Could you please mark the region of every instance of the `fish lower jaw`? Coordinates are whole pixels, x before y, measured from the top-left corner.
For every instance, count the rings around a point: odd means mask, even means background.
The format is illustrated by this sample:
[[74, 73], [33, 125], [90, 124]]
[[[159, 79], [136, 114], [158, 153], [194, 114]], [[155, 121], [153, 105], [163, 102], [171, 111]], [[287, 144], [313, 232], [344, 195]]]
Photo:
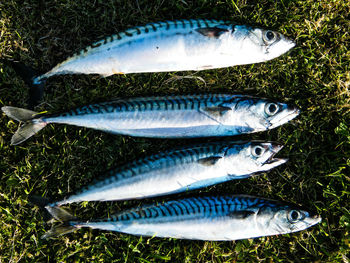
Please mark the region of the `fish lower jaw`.
[[309, 226], [308, 227], [315, 225], [321, 222], [322, 221], [322, 217], [319, 215], [315, 215], [315, 216], [309, 219], [308, 221], [311, 221], [309, 222], [308, 223]]
[[269, 160], [263, 164], [264, 171], [266, 171], [274, 168], [283, 164], [287, 162], [289, 160], [286, 158], [274, 158], [270, 160]]
[[286, 116], [282, 119], [274, 123], [271, 123], [271, 124], [269, 128], [270, 129], [272, 129], [282, 125], [288, 122], [293, 119], [300, 114], [298, 113], [300, 112], [294, 112]]

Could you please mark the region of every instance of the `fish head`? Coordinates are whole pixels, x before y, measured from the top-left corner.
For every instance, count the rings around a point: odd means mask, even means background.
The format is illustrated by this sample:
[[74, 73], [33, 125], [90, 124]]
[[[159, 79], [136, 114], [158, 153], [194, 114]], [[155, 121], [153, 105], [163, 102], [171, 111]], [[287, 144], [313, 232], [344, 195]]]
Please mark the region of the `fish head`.
[[293, 40], [289, 39], [280, 33], [275, 31], [262, 29], [258, 28], [250, 28], [249, 33], [248, 39], [252, 42], [252, 47], [254, 46], [256, 50], [254, 54], [259, 62], [267, 61], [275, 58], [287, 52], [296, 45]]
[[286, 123], [294, 118], [299, 115], [300, 111], [294, 105], [290, 105], [283, 103], [277, 102], [267, 99], [248, 98], [242, 100], [242, 99], [237, 102], [235, 107], [240, 118], [240, 123], [245, 123], [246, 128], [251, 128], [253, 132], [263, 131], [271, 129], [279, 126]]
[[293, 205], [276, 205], [272, 206], [268, 205], [259, 208], [257, 215], [258, 224], [261, 229], [265, 229], [270, 235], [283, 234], [301, 231], [321, 222], [322, 218], [318, 215], [308, 211], [300, 207]]
[[233, 176], [242, 177], [246, 177], [258, 172], [267, 171], [284, 163], [287, 162], [287, 159], [277, 158], [273, 158], [283, 147], [283, 145], [275, 142], [266, 142], [254, 141], [240, 144], [234, 144], [226, 149], [225, 156], [224, 155], [225, 160], [227, 173]]

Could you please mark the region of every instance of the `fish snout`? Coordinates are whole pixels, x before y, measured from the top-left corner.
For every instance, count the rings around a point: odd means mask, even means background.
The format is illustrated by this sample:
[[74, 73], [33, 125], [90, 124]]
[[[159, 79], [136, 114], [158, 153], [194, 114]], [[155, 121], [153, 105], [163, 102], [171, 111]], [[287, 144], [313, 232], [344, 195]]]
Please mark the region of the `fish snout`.
[[298, 106], [293, 105], [289, 105], [288, 104], [287, 109], [288, 112], [296, 114], [296, 116], [300, 114], [300, 109], [296, 107]]
[[291, 49], [296, 46], [296, 42], [293, 40], [287, 37], [285, 37], [285, 42], [286, 42], [289, 49]]
[[287, 162], [289, 160], [286, 158], [274, 158], [277, 153], [282, 149], [283, 149], [284, 145], [280, 143], [276, 142], [271, 142], [271, 154], [269, 158], [265, 161], [264, 166], [265, 166], [269, 169], [271, 169]]
[[284, 146], [284, 145], [278, 142], [271, 142], [272, 151], [273, 153], [272, 157], [274, 157], [274, 155], [278, 153]]

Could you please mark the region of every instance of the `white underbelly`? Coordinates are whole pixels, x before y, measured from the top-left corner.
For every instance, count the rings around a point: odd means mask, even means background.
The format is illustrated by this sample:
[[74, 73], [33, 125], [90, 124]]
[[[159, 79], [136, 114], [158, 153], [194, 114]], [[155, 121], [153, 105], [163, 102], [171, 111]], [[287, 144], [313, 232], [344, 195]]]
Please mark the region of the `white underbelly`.
[[84, 226], [99, 229], [115, 231], [136, 235], [146, 236], [169, 237], [183, 239], [208, 240], [236, 240], [257, 237], [264, 235], [268, 235], [270, 233], [261, 233], [252, 220], [242, 220], [232, 219], [228, 216], [226, 217], [221, 217], [195, 218], [188, 220], [165, 221], [166, 219], [162, 222], [162, 219], [146, 222], [149, 220], [134, 220], [130, 222], [109, 222], [101, 223], [103, 222], [95, 223], [93, 222], [82, 225]]

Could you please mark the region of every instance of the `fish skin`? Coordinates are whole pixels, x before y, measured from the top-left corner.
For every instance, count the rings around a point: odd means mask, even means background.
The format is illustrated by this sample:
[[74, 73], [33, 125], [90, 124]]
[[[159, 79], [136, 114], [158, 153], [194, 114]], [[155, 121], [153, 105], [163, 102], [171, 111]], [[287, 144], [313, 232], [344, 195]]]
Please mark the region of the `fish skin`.
[[20, 62], [4, 60], [6, 64], [10, 64], [30, 88], [29, 97], [29, 108], [33, 109], [43, 97], [46, 80], [51, 77], [56, 75], [71, 74], [98, 74], [105, 77], [115, 74], [180, 71], [191, 70], [202, 70], [227, 67], [239, 65], [264, 62], [277, 57], [287, 52], [294, 47], [295, 43], [277, 32], [244, 25], [240, 25], [227, 21], [208, 19], [192, 19], [188, 20], [181, 20], [158, 22], [125, 30], [105, 38], [92, 44], [55, 66], [50, 70], [43, 74]]
[[[199, 240], [226, 241], [260, 237], [297, 232], [303, 230], [316, 224], [321, 221], [321, 217], [294, 205], [284, 203], [268, 199], [243, 195], [228, 195], [224, 196], [211, 196], [187, 198], [158, 203], [132, 208], [103, 219], [92, 219], [88, 221], [76, 220], [65, 222], [67, 226], [61, 230], [55, 226], [43, 236], [49, 238], [70, 232], [85, 227], [102, 230], [115, 231], [134, 235], [145, 236]], [[54, 210], [51, 212], [53, 216], [58, 217]]]
[[[189, 19], [151, 23], [143, 26], [132, 28], [108, 37], [89, 46], [56, 66], [48, 72], [33, 79], [33, 84], [38, 84], [52, 76], [66, 74], [98, 74], [104, 76], [117, 74], [194, 70], [200, 70], [263, 62], [270, 60], [283, 54], [295, 46], [294, 42], [277, 32], [236, 24], [226, 21], [206, 19]], [[272, 32], [273, 40], [267, 39], [267, 32]]]
[[229, 136], [268, 130], [273, 125], [271, 121], [277, 119], [286, 117], [289, 121], [289, 113], [294, 117], [300, 112], [293, 106], [288, 106], [285, 104], [276, 102], [280, 110], [275, 116], [267, 117], [262, 107], [272, 101], [250, 96], [236, 95], [215, 94], [213, 95], [201, 95], [154, 97], [123, 99], [105, 103], [95, 104], [75, 109], [57, 116], [42, 117], [41, 121], [45, 123], [57, 123], [88, 127], [112, 133], [139, 137], [166, 138], [186, 138], [220, 136]]
[[[286, 159], [273, 158], [282, 148], [281, 144], [273, 142], [264, 142], [260, 141], [244, 142], [225, 141], [223, 142], [214, 142], [201, 144], [193, 146], [188, 146], [175, 150], [166, 151], [132, 162], [128, 164], [109, 171], [104, 178], [97, 181], [81, 191], [66, 198], [60, 201], [49, 204], [47, 207], [59, 206], [71, 203], [85, 201], [111, 201], [146, 198], [183, 192], [200, 188], [236, 179], [242, 179], [247, 178], [259, 172], [265, 172], [278, 166], [286, 162]], [[259, 156], [255, 153], [258, 148]]]
[[[194, 95], [134, 98], [128, 99], [119, 99], [114, 101], [84, 106], [63, 113], [51, 114], [38, 114], [32, 118], [21, 118], [17, 116], [34, 115], [25, 113], [25, 109], [6, 106], [2, 108], [3, 112], [12, 118], [20, 120], [24, 123], [14, 135], [11, 142], [15, 145], [24, 141], [48, 124], [53, 123], [65, 124], [91, 128], [117, 134], [141, 137], [160, 138], [187, 138], [221, 136], [230, 136], [267, 130], [283, 124], [294, 118], [299, 114], [299, 110], [294, 106], [272, 101], [272, 100], [242, 95], [216, 94]], [[30, 129], [25, 129], [30, 125]]]

